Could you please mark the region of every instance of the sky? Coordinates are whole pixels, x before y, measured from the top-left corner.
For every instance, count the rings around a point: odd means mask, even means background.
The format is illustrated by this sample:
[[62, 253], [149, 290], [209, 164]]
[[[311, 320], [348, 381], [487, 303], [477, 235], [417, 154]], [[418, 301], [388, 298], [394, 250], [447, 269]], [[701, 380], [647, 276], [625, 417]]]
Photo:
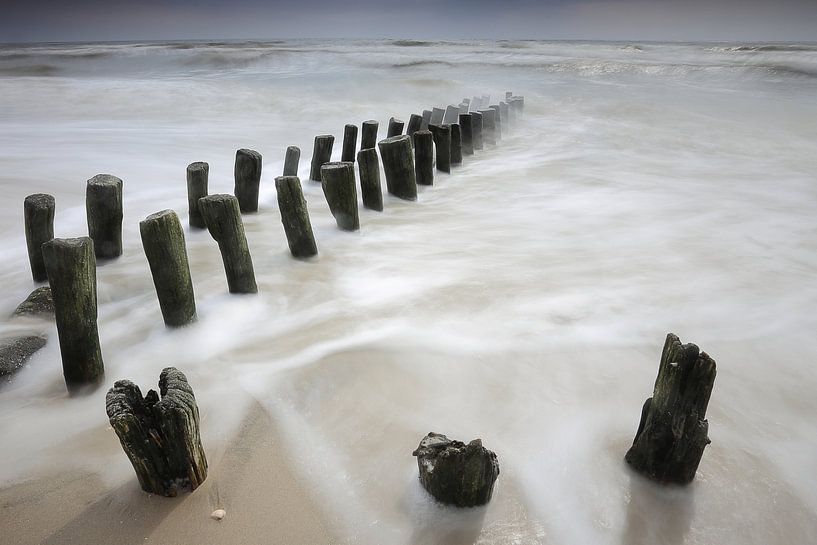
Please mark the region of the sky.
[[817, 41], [817, 0], [265, 0], [0, 0], [0, 42], [225, 39], [324, 38], [512, 39], [570, 39], [684, 41]]

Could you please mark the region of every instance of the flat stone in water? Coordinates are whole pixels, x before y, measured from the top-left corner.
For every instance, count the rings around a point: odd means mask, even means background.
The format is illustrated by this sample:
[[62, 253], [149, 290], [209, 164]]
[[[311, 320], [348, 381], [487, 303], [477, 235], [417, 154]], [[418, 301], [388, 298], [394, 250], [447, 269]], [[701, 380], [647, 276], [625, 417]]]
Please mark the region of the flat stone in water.
[[43, 286], [34, 290], [14, 311], [13, 316], [28, 316], [53, 317], [54, 313], [54, 303], [50, 286]]
[[33, 354], [46, 345], [46, 338], [42, 336], [22, 336], [0, 340], [0, 377], [6, 377], [15, 373], [24, 366]]

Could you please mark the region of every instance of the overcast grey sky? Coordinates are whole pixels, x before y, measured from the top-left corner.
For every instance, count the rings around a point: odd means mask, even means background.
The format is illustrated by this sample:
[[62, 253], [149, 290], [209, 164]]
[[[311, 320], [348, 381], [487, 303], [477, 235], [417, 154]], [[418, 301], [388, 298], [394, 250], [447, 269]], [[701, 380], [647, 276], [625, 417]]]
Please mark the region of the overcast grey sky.
[[635, 40], [658, 40], [817, 41], [817, 0], [376, 0], [0, 0], [0, 42], [188, 39], [361, 38], [501, 38]]

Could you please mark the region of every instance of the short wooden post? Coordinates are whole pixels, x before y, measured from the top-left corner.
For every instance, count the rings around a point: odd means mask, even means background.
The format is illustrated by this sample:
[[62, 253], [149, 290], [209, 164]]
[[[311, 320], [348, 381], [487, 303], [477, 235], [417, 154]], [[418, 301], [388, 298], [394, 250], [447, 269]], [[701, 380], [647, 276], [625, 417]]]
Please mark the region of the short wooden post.
[[506, 102], [500, 102], [499, 107], [500, 105], [500, 117], [502, 124], [504, 124], [506, 131], [510, 128], [510, 122], [509, 107]]
[[173, 210], [165, 210], [150, 215], [140, 223], [140, 233], [144, 249], [150, 268], [161, 311], [166, 325], [170, 327], [185, 326], [196, 319], [196, 307], [183, 230], [179, 218]]
[[469, 105], [470, 111], [473, 112], [478, 111], [480, 108], [481, 99], [478, 97], [474, 96], [470, 102]]
[[185, 375], [176, 368], [168, 367], [163, 370], [159, 378], [159, 394], [151, 389], [144, 398], [139, 387], [128, 380], [118, 380], [106, 395], [106, 411], [109, 421], [134, 469], [141, 487], [145, 492], [174, 498], [180, 492], [196, 490], [206, 479], [208, 467], [199, 432], [199, 412], [193, 391]]
[[472, 141], [474, 150], [483, 150], [483, 117], [481, 113], [473, 110], [470, 115], [472, 119]]
[[450, 145], [450, 157], [451, 165], [460, 165], [462, 162], [462, 150], [461, 129], [458, 123], [450, 125], [451, 140]]
[[441, 108], [433, 107], [431, 117], [428, 125], [438, 125], [442, 124], [445, 114], [445, 110]]
[[200, 212], [198, 205], [198, 200], [208, 194], [209, 163], [204, 162], [195, 162], [188, 165], [186, 172], [188, 204], [188, 222], [191, 228], [201, 229], [205, 228], [205, 224]]
[[359, 217], [354, 169], [354, 164], [350, 162], [331, 162], [323, 165], [321, 171], [323, 191], [331, 212], [336, 221], [338, 228], [347, 231], [354, 231], [359, 230]]
[[122, 180], [112, 175], [100, 174], [87, 181], [86, 194], [86, 212], [90, 238], [94, 241], [94, 249], [97, 258], [114, 258], [122, 255], [122, 223], [123, 215]]
[[422, 116], [417, 114], [411, 114], [407, 127], [406, 132], [407, 135], [411, 136], [417, 131], [421, 129], [422, 121]]
[[358, 129], [357, 126], [353, 124], [347, 124], [344, 128], [344, 136], [342, 150], [342, 161], [349, 162], [355, 162]]
[[60, 344], [64, 377], [69, 393], [74, 395], [99, 384], [105, 375], [97, 328], [97, 298], [96, 265], [93, 240], [88, 237], [67, 239], [53, 239], [41, 245], [54, 303], [55, 317]]
[[431, 119], [432, 114], [432, 110], [424, 110], [422, 113], [422, 122], [420, 128], [420, 130], [427, 130], [429, 124]]
[[458, 114], [464, 114], [468, 113], [468, 109], [469, 107], [468, 103], [463, 102], [459, 104], [459, 110]]
[[234, 173], [235, 184], [234, 193], [238, 201], [241, 213], [250, 213], [257, 212], [262, 164], [262, 159], [261, 154], [256, 151], [247, 149], [239, 149], [236, 153]]
[[387, 136], [389, 138], [395, 136], [401, 135], [403, 131], [404, 126], [404, 122], [402, 120], [392, 117], [391, 117], [389, 122]]
[[450, 173], [451, 159], [451, 138], [450, 125], [436, 125], [430, 124], [429, 129], [432, 133], [436, 151], [436, 168], [440, 171]]
[[248, 246], [237, 200], [234, 196], [226, 194], [214, 194], [200, 199], [199, 205], [210, 235], [218, 244], [224, 266], [230, 293], [257, 293], [257, 288], [252, 261]]
[[511, 91], [506, 91], [505, 96], [506, 103], [508, 101], [509, 101], [512, 96], [513, 96], [513, 92]]
[[307, 204], [303, 195], [301, 183], [297, 176], [282, 176], [275, 179], [279, 209], [283, 226], [291, 254], [296, 258], [308, 258], [317, 254], [317, 249], [308, 213]]
[[383, 211], [383, 201], [380, 177], [380, 168], [378, 160], [377, 152], [374, 148], [370, 148], [359, 151], [357, 157], [363, 206], [368, 209], [379, 211]]
[[414, 133], [413, 137], [414, 149], [415, 176], [417, 185], [433, 185], [434, 171], [434, 163], [433, 152], [434, 144], [432, 132], [427, 130], [421, 130]]
[[42, 252], [42, 244], [54, 238], [54, 229], [53, 225], [55, 213], [55, 200], [53, 196], [41, 193], [27, 196], [24, 200], [24, 214], [25, 234], [32, 278], [36, 282], [42, 282], [48, 279]]
[[320, 170], [322, 165], [330, 161], [331, 157], [334, 140], [334, 136], [330, 135], [320, 135], [315, 137], [310, 172], [310, 180], [321, 182], [321, 174]]
[[489, 145], [496, 145], [495, 126], [495, 112], [491, 108], [486, 110], [481, 110], [483, 126], [482, 134], [483, 142]]
[[457, 123], [459, 112], [458, 106], [448, 105], [445, 111], [442, 123], [445, 124], [452, 124]]
[[377, 121], [373, 120], [367, 120], [362, 123], [361, 138], [361, 143], [360, 150], [376, 148], [378, 129], [379, 125]]
[[295, 146], [289, 146], [286, 150], [283, 172], [283, 176], [297, 176], [298, 172], [300, 156], [301, 152], [299, 147]]
[[472, 123], [472, 115], [468, 113], [465, 114], [460, 114], [459, 118], [459, 122], [461, 133], [461, 149], [463, 154], [468, 155], [474, 155]]
[[378, 144], [385, 174], [387, 187], [389, 193], [401, 199], [413, 201], [417, 199], [417, 191], [412, 149], [411, 137], [404, 135], [381, 140]]
[[501, 109], [499, 105], [491, 105], [490, 109], [494, 110], [494, 136], [497, 141], [501, 140], [502, 136], [502, 128]]

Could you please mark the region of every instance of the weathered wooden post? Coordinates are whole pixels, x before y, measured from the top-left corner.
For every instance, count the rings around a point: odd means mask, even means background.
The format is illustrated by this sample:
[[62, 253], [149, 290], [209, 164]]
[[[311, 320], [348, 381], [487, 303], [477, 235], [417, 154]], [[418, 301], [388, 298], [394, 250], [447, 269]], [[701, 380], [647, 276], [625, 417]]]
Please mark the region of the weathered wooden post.
[[301, 152], [299, 147], [295, 146], [289, 146], [286, 150], [283, 172], [283, 176], [297, 176], [298, 172], [300, 156]]
[[106, 411], [109, 421], [134, 469], [141, 487], [145, 492], [171, 497], [177, 496], [179, 492], [192, 491], [202, 484], [207, 476], [207, 461], [201, 442], [199, 428], [199, 412], [194, 395], [185, 375], [176, 368], [168, 367], [161, 372], [159, 379], [159, 394], [151, 389], [144, 398], [139, 387], [128, 380], [118, 380], [106, 395]]
[[495, 126], [495, 112], [491, 108], [486, 110], [481, 110], [483, 127], [482, 133], [483, 143], [491, 145], [496, 145]]
[[42, 244], [54, 238], [54, 229], [53, 225], [55, 213], [55, 200], [53, 196], [46, 194], [31, 194], [24, 199], [24, 214], [25, 234], [32, 277], [35, 282], [42, 282], [48, 279], [42, 252]]
[[467, 102], [463, 102], [459, 104], [459, 115], [468, 113], [469, 106]]
[[463, 154], [468, 155], [473, 155], [474, 153], [473, 141], [472, 120], [471, 114], [467, 113], [465, 114], [460, 114], [459, 118], [459, 122], [461, 133], [461, 149]]
[[282, 176], [275, 179], [278, 202], [282, 223], [291, 253], [296, 258], [308, 258], [317, 254], [317, 249], [308, 213], [307, 204], [304, 198], [300, 181], [297, 176]]
[[344, 136], [342, 150], [342, 161], [349, 162], [355, 162], [358, 129], [357, 126], [353, 124], [347, 124], [344, 128]]
[[378, 159], [377, 152], [374, 148], [370, 148], [359, 151], [357, 157], [363, 206], [372, 210], [379, 211], [383, 211], [383, 202], [380, 175], [380, 169]]
[[434, 145], [433, 136], [431, 132], [427, 130], [421, 130], [414, 133], [413, 138], [414, 142], [414, 158], [416, 183], [419, 185], [433, 185], [434, 171], [433, 149]]
[[474, 96], [471, 101], [470, 100], [469, 107], [471, 112], [474, 112], [479, 110], [481, 106], [480, 104], [481, 100], [479, 97]]
[[474, 150], [483, 150], [483, 117], [481, 113], [476, 111], [470, 112], [472, 123], [472, 141]]
[[347, 231], [354, 231], [359, 230], [359, 217], [354, 169], [354, 164], [350, 162], [331, 162], [323, 165], [321, 171], [323, 191], [331, 212], [336, 221], [338, 228]]
[[433, 107], [431, 117], [428, 125], [438, 125], [442, 124], [445, 114], [445, 110], [441, 109], [442, 108]]
[[321, 177], [320, 169], [322, 165], [330, 161], [334, 140], [334, 136], [330, 135], [320, 135], [315, 137], [310, 172], [310, 180], [321, 182]]
[[387, 136], [388, 138], [402, 134], [404, 126], [404, 122], [402, 120], [392, 117], [391, 117], [389, 122]]
[[693, 480], [704, 450], [709, 443], [706, 412], [716, 374], [716, 362], [694, 344], [682, 344], [677, 336], [671, 333], [666, 338], [652, 398], [647, 399], [643, 406], [639, 426], [632, 446], [624, 457], [627, 463], [640, 473], [656, 481], [686, 484]]
[[238, 201], [241, 213], [248, 213], [257, 212], [258, 208], [258, 204], [260, 181], [262, 166], [262, 159], [261, 154], [256, 151], [247, 149], [239, 149], [236, 153], [234, 173], [235, 184], [234, 193]]
[[369, 120], [362, 123], [361, 138], [361, 143], [360, 150], [376, 148], [378, 129], [379, 125], [377, 121]]
[[415, 114], [411, 114], [407, 127], [406, 132], [407, 135], [411, 136], [417, 131], [421, 129], [422, 121], [422, 116]]
[[505, 98], [506, 102], [510, 100], [513, 95], [513, 92], [511, 91], [506, 91], [505, 96]]
[[446, 108], [443, 119], [443, 124], [452, 124], [457, 123], [459, 113], [459, 109], [457, 106], [449, 105]]
[[517, 119], [522, 117], [524, 108], [524, 97], [519, 96], [515, 96], [510, 99], [510, 107], [514, 110]]
[[450, 147], [450, 157], [451, 165], [460, 165], [462, 162], [462, 150], [461, 129], [458, 123], [450, 125], [451, 140]]
[[404, 135], [380, 140], [378, 145], [384, 170], [388, 192], [401, 199], [413, 201], [417, 199], [417, 191], [412, 149], [411, 137]]
[[257, 288], [252, 261], [247, 242], [237, 200], [234, 196], [226, 194], [214, 194], [200, 199], [199, 205], [210, 235], [218, 244], [222, 257], [230, 293], [257, 293]]
[[494, 136], [497, 141], [501, 140], [502, 136], [502, 126], [501, 109], [499, 105], [491, 105], [490, 109], [494, 110]]
[[499, 107], [500, 105], [500, 118], [502, 123], [505, 126], [506, 130], [510, 128], [510, 121], [509, 108], [507, 102], [500, 102]]
[[451, 157], [451, 134], [449, 125], [436, 125], [432, 124], [428, 126], [432, 134], [436, 150], [436, 168], [440, 171], [450, 173]]
[[122, 180], [114, 176], [105, 174], [99, 174], [88, 180], [86, 190], [86, 212], [90, 238], [94, 241], [93, 247], [97, 258], [114, 258], [122, 255], [122, 223], [123, 215]]
[[183, 230], [178, 217], [171, 209], [152, 214], [140, 223], [140, 232], [145, 254], [149, 264], [165, 325], [171, 327], [185, 326], [196, 319], [196, 307]]
[[420, 130], [427, 130], [429, 124], [431, 119], [432, 113], [432, 111], [428, 110], [424, 110], [422, 113], [422, 122], [420, 128]]
[[97, 302], [96, 263], [93, 240], [88, 237], [67, 239], [53, 239], [41, 245], [54, 303], [56, 324], [59, 338], [64, 377], [69, 393], [74, 395], [99, 384], [104, 377], [104, 366], [99, 342], [97, 324]]
[[188, 222], [191, 228], [201, 229], [206, 228], [198, 206], [198, 200], [208, 194], [209, 163], [203, 162], [195, 162], [188, 165], [186, 172], [188, 204]]
[[417, 457], [420, 483], [438, 501], [460, 507], [471, 507], [485, 504], [490, 501], [495, 483], [500, 471], [496, 454], [484, 448], [480, 439], [476, 439], [467, 444], [449, 439], [444, 435], [432, 432], [422, 439], [418, 447], [412, 454]]

